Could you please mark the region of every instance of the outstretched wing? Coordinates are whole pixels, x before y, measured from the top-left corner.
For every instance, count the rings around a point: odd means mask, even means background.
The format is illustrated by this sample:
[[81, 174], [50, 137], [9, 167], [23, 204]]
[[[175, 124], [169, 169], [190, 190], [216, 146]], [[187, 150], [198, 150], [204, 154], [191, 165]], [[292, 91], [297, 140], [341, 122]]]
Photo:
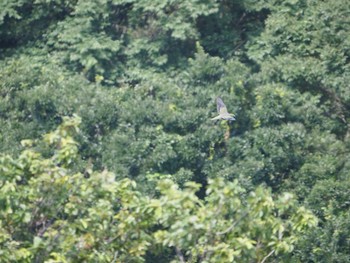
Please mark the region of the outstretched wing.
[[220, 97], [218, 97], [217, 100], [217, 110], [219, 114], [225, 114], [229, 113], [227, 111], [227, 109], [225, 105]]

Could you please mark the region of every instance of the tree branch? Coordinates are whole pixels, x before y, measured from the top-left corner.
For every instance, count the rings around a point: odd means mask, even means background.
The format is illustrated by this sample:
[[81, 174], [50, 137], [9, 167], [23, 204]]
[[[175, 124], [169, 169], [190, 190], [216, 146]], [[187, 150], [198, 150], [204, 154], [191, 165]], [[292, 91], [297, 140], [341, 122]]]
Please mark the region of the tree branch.
[[181, 263], [185, 263], [185, 260], [183, 255], [180, 249], [176, 246], [175, 248], [176, 252], [177, 255]]
[[234, 227], [235, 226], [244, 218], [247, 216], [248, 212], [245, 212], [242, 216], [229, 227], [225, 230], [221, 232], [218, 232], [217, 235], [222, 235], [227, 233], [231, 231]]
[[267, 259], [268, 258], [276, 251], [274, 250], [272, 250], [268, 255], [264, 257], [262, 261], [259, 263], [264, 263]]

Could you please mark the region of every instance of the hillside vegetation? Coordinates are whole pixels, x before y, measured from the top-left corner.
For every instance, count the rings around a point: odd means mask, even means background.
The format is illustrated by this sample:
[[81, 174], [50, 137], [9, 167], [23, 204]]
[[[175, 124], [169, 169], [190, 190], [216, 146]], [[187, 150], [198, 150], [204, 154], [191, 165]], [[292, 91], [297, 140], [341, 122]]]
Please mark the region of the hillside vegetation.
[[[322, 1], [318, 0], [89, 0], [7, 0], [0, 3], [0, 262], [243, 262], [350, 262], [350, 58], [350, 6], [347, 0]], [[216, 100], [220, 95], [230, 112], [236, 114], [236, 121], [210, 121], [216, 114]]]

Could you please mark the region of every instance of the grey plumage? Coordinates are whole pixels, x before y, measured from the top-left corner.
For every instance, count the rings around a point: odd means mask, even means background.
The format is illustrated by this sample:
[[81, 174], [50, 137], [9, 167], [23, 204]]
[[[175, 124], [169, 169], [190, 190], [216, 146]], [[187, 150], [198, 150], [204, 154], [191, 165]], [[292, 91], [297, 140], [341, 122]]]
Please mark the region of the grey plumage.
[[226, 120], [235, 120], [235, 118], [234, 114], [232, 114], [228, 113], [226, 106], [223, 102], [221, 98], [219, 96], [217, 99], [217, 110], [219, 115], [211, 119], [212, 120], [217, 120], [221, 119]]

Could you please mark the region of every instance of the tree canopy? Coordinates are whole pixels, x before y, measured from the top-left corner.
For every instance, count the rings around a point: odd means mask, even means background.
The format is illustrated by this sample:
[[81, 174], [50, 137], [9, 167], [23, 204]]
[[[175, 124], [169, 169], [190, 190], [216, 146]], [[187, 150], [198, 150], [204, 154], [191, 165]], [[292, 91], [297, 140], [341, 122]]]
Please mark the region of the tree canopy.
[[[175, 0], [86, 0], [10, 0], [0, 2], [0, 222], [0, 262], [270, 262], [350, 262], [349, 241], [350, 119], [350, 6], [346, 0], [327, 1], [305, 0], [276, 1], [234, 0]], [[223, 99], [229, 112], [236, 114], [236, 121], [210, 121], [217, 114], [215, 101], [218, 96]]]

